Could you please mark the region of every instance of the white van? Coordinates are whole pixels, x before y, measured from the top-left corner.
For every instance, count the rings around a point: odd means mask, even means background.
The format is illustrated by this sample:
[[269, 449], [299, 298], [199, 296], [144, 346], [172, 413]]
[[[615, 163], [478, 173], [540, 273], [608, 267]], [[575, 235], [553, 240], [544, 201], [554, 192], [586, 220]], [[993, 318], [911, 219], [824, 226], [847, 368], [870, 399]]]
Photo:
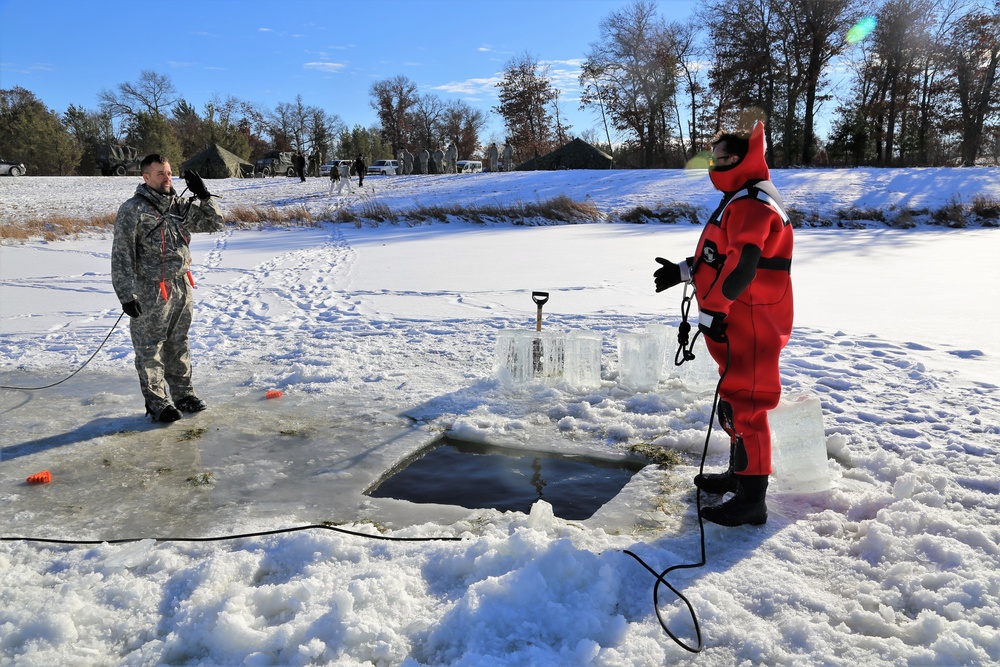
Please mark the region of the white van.
[[482, 172], [482, 161], [464, 160], [459, 160], [456, 164], [458, 174], [459, 173], [478, 173]]
[[401, 172], [401, 167], [398, 160], [377, 160], [367, 168], [367, 175], [395, 175]]

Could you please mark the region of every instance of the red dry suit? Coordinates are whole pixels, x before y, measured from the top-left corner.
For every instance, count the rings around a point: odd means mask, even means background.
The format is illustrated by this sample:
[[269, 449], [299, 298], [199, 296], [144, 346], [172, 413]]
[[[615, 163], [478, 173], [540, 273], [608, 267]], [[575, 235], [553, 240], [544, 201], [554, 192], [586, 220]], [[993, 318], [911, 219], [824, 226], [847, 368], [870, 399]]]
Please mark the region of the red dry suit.
[[758, 121], [750, 135], [748, 154], [733, 167], [711, 170], [710, 177], [714, 186], [724, 194], [722, 201], [707, 223], [698, 244], [691, 273], [700, 311], [725, 314], [729, 350], [727, 371], [727, 345], [704, 337], [710, 353], [725, 375], [720, 388], [719, 420], [734, 444], [733, 471], [739, 474], [768, 475], [771, 471], [771, 440], [767, 412], [778, 404], [780, 394], [779, 355], [792, 333], [793, 304], [790, 268], [793, 246], [792, 228], [784, 211], [780, 196], [770, 181], [765, 156], [764, 125]]

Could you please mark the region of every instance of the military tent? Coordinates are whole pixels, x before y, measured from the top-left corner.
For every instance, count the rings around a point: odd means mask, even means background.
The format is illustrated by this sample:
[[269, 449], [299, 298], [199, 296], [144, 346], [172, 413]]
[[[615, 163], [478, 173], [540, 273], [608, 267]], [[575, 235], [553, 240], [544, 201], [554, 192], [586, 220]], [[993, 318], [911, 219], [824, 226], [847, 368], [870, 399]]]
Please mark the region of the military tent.
[[196, 171], [201, 177], [206, 178], [253, 177], [254, 165], [216, 144], [214, 144], [181, 164], [181, 174], [188, 170]]
[[612, 157], [581, 139], [577, 138], [563, 146], [545, 155], [527, 161], [516, 167], [520, 171], [571, 169], [610, 169], [612, 164]]

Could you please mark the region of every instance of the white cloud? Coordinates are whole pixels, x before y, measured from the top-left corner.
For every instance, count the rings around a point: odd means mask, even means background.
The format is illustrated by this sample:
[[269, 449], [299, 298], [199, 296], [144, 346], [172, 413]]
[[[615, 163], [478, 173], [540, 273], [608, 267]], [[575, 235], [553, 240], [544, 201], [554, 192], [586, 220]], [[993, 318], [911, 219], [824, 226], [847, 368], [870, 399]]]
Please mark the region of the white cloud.
[[328, 62], [322, 61], [324, 62], [310, 62], [304, 63], [303, 67], [307, 69], [311, 69], [329, 73], [336, 73], [347, 66], [343, 63]]
[[500, 82], [502, 77], [496, 74], [495, 76], [487, 78], [475, 78], [451, 82], [437, 86], [431, 86], [432, 90], [461, 95], [476, 95], [487, 94], [490, 96], [495, 96], [496, 84]]

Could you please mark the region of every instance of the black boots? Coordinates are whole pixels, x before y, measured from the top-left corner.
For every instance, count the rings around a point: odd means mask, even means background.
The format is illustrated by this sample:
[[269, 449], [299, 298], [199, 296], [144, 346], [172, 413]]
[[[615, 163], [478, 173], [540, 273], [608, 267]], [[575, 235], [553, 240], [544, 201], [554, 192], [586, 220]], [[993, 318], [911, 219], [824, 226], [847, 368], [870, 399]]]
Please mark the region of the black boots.
[[172, 405], [168, 404], [161, 410], [157, 413], [147, 402], [146, 407], [146, 416], [152, 416], [153, 421], [161, 423], [170, 423], [179, 420], [182, 416], [180, 411]]
[[701, 473], [695, 476], [694, 483], [697, 488], [711, 494], [721, 495], [730, 492], [735, 492], [737, 489], [737, 477], [734, 470], [737, 442], [734, 438], [730, 446], [730, 453], [729, 462], [727, 470], [721, 473]]
[[729, 500], [717, 505], [702, 508], [701, 515], [704, 519], [720, 525], [732, 527], [748, 524], [753, 525], [764, 525], [767, 520], [767, 510], [765, 499], [768, 482], [768, 475], [740, 475], [732, 474], [736, 483], [735, 493]]
[[183, 412], [190, 413], [200, 412], [206, 409], [207, 405], [205, 401], [192, 394], [181, 399], [176, 402], [176, 407]]
[[694, 483], [697, 488], [711, 494], [720, 495], [737, 490], [737, 476], [731, 467], [722, 473], [715, 473], [699, 474], [695, 476]]

